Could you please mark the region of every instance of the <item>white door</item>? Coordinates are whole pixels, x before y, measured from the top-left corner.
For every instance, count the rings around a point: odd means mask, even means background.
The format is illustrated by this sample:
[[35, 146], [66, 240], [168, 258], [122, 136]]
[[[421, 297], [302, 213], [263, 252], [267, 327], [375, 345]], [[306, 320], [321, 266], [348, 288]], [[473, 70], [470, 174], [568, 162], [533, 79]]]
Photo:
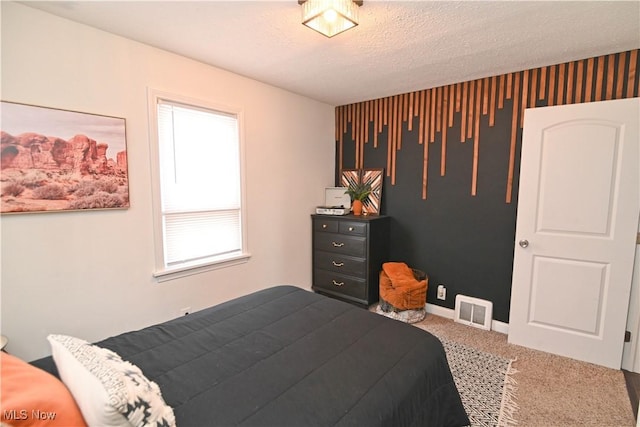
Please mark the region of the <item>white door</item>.
[[640, 155], [639, 144], [640, 98], [531, 109], [525, 110], [511, 302], [508, 342], [613, 368], [620, 369], [632, 274], [640, 206]]

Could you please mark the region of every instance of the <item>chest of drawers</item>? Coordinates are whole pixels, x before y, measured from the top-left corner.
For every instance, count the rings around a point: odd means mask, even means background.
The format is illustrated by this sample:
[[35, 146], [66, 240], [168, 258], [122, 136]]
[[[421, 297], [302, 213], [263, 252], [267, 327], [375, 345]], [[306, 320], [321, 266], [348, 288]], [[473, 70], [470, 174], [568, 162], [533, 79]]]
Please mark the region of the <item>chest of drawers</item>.
[[389, 226], [390, 218], [386, 216], [338, 216], [312, 215], [313, 231], [313, 272], [312, 289], [316, 292], [347, 301], [368, 306], [378, 301], [379, 295], [379, 273], [384, 262], [388, 261], [389, 245]]

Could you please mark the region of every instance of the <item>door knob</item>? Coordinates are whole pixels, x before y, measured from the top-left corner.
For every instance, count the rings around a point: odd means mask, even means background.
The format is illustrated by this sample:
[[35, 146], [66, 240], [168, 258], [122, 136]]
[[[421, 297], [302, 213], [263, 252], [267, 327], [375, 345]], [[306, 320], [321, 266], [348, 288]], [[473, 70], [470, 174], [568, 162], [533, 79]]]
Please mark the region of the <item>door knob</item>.
[[524, 239], [519, 241], [519, 245], [523, 248], [527, 248], [529, 245], [529, 244], [528, 240]]

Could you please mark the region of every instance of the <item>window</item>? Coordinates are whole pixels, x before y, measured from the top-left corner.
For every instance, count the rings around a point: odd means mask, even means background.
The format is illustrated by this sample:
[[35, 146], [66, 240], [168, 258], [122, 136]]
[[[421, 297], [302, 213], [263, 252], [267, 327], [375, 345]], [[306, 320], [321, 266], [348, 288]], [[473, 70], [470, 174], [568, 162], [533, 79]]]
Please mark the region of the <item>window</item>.
[[155, 274], [160, 279], [177, 277], [245, 260], [249, 257], [246, 246], [246, 232], [244, 228], [242, 154], [240, 112], [227, 108], [214, 107], [173, 96], [167, 96], [154, 92], [151, 97], [152, 125], [152, 151], [156, 161], [154, 177], [154, 219], [156, 238], [156, 254], [157, 270]]

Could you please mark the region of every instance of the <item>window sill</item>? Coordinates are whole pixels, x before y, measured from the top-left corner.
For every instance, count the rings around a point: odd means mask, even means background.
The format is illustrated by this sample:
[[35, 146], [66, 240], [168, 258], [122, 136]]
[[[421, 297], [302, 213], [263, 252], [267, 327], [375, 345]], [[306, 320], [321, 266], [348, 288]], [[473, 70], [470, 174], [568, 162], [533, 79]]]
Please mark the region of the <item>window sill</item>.
[[182, 265], [173, 267], [169, 267], [155, 271], [153, 275], [159, 282], [163, 282], [188, 276], [241, 264], [248, 262], [251, 256], [251, 253], [243, 253], [235, 256], [217, 260], [212, 260], [191, 264], [193, 265]]

